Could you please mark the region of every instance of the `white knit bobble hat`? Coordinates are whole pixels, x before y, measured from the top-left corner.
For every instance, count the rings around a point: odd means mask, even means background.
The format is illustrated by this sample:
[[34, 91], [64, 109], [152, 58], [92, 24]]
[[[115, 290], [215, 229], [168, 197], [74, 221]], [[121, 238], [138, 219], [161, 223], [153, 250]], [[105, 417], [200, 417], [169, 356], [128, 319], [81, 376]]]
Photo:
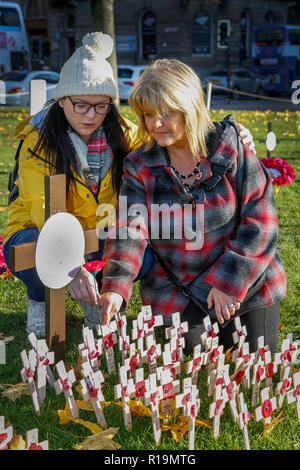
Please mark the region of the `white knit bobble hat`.
[[109, 35], [99, 32], [95, 32], [86, 35], [82, 41], [83, 45], [77, 49], [63, 66], [60, 73], [60, 78], [54, 92], [55, 101], [63, 97], [75, 95], [104, 95], [116, 99], [116, 87], [113, 72], [111, 66], [105, 59], [111, 55], [113, 48], [113, 40]]

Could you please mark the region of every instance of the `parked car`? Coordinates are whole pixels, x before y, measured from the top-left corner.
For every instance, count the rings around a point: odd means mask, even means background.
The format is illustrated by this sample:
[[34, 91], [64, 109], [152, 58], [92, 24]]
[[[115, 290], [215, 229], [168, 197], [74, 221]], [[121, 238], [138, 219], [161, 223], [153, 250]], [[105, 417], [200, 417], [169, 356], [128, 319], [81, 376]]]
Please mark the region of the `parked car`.
[[59, 80], [59, 73], [51, 71], [25, 71], [21, 70], [23, 71], [18, 71], [7, 73], [1, 76], [0, 80], [4, 81], [6, 85], [6, 105], [17, 106], [29, 106], [29, 89], [31, 80], [42, 79], [46, 80], [46, 99], [48, 100], [53, 98], [55, 86]]
[[[231, 71], [231, 75], [229, 83], [229, 88], [233, 90], [252, 93], [254, 94], [263, 95], [264, 93], [264, 82], [253, 74], [242, 68], [233, 68]], [[217, 70], [206, 76], [202, 81], [203, 87], [206, 89], [209, 81], [212, 81], [213, 84], [228, 88], [228, 75], [226, 70]], [[239, 99], [243, 96], [237, 93], [231, 92], [230, 97], [234, 99]], [[226, 91], [221, 89], [213, 88], [213, 93], [226, 93]]]
[[118, 81], [120, 101], [127, 101], [134, 85], [141, 74], [148, 66], [142, 65], [118, 65]]

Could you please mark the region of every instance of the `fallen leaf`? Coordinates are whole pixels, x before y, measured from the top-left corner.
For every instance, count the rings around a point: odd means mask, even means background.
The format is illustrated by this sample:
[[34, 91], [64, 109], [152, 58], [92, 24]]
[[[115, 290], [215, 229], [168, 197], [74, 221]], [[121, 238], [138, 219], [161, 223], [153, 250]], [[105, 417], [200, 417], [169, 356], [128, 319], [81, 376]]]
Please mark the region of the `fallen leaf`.
[[13, 336], [5, 337], [3, 333], [0, 333], [0, 341], [4, 341], [5, 344], [7, 344], [15, 339], [15, 337]]
[[2, 393], [2, 396], [9, 399], [9, 400], [13, 402], [15, 401], [23, 395], [31, 395], [30, 388], [28, 383], [22, 383], [14, 385], [6, 390]]
[[25, 448], [25, 442], [22, 436], [14, 434], [12, 439], [9, 444], [9, 450], [24, 450]]
[[118, 432], [119, 428], [109, 428], [95, 435], [87, 437], [86, 439], [77, 446], [77, 450], [117, 450], [122, 447], [119, 443], [112, 440], [116, 433]]
[[276, 425], [280, 422], [284, 421], [287, 418], [285, 417], [281, 418], [281, 416], [283, 412], [283, 410], [281, 410], [281, 411], [269, 424], [265, 424], [263, 432], [261, 433], [259, 437], [266, 434], [269, 435], [273, 430]]
[[[64, 410], [58, 410], [57, 413], [59, 417], [59, 425], [63, 425], [67, 424], [72, 421], [82, 425], [89, 429], [92, 433], [92, 434], [96, 434], [102, 431], [102, 429], [98, 424], [88, 421], [83, 420], [79, 418], [75, 418], [71, 416], [69, 408], [67, 402]], [[76, 399], [76, 403], [77, 409], [83, 409], [91, 411], [94, 409], [91, 404], [91, 402], [89, 408], [86, 402], [82, 401], [77, 401]]]
[[226, 350], [225, 355], [225, 363], [228, 364], [226, 363], [231, 363], [232, 361], [232, 353], [233, 345], [232, 347]]

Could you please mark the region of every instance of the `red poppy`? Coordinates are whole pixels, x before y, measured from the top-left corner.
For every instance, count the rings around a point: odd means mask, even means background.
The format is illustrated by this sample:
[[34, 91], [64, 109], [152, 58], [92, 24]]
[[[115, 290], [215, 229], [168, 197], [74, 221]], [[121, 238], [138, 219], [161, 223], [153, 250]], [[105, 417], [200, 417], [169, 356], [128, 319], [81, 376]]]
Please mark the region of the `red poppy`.
[[242, 415], [243, 421], [245, 426], [248, 426], [248, 423], [251, 419], [251, 414], [248, 410], [247, 413], [242, 413]]
[[243, 365], [246, 366], [247, 366], [251, 359], [251, 355], [249, 354], [247, 354], [243, 356], [243, 361], [244, 359]]
[[118, 328], [121, 329], [121, 327], [122, 327], [124, 323], [123, 320], [119, 319], [121, 320], [117, 320], [116, 323]]
[[144, 324], [147, 324], [148, 328], [148, 329], [152, 328], [155, 323], [155, 319], [152, 315], [151, 319], [147, 320], [144, 320]]
[[268, 378], [272, 378], [274, 374], [274, 363], [272, 362], [267, 364], [266, 363], [266, 367], [265, 369], [266, 373], [266, 377]]
[[282, 383], [282, 385], [280, 389], [280, 394], [285, 394], [290, 385], [290, 381], [286, 379], [284, 379]]
[[215, 350], [214, 348], [210, 354], [209, 358], [212, 363], [215, 364], [216, 364], [216, 362], [220, 354], [219, 350], [216, 347]]
[[[260, 159], [261, 163], [265, 166], [265, 168], [269, 169], [269, 173], [271, 174], [272, 180], [273, 185], [280, 186], [287, 185], [292, 183], [295, 177], [295, 172], [293, 168], [284, 160], [280, 158], [276, 157], [269, 157]], [[272, 174], [272, 170], [276, 170], [281, 174], [277, 175]]]
[[155, 345], [152, 345], [148, 351], [147, 353], [149, 362], [150, 363], [154, 362], [158, 357], [158, 355], [157, 350]]
[[91, 387], [87, 382], [87, 386], [90, 397], [95, 398], [98, 396], [98, 392], [97, 389], [94, 388], [90, 382]]
[[182, 402], [183, 405], [187, 405], [191, 400], [191, 395], [192, 394], [188, 393], [183, 397]]
[[195, 404], [191, 404], [190, 407], [190, 414], [194, 419], [197, 416], [199, 411], [199, 407], [197, 403]]
[[182, 326], [180, 326], [177, 331], [179, 339], [181, 336], [183, 336], [184, 332], [184, 330]]
[[256, 374], [256, 378], [257, 382], [261, 382], [260, 381], [262, 377], [264, 372], [264, 368], [262, 366], [258, 366], [258, 368]]
[[234, 385], [231, 381], [226, 387], [226, 389], [229, 401], [233, 400], [235, 397], [235, 392]]
[[234, 381], [238, 384], [236, 385], [240, 385], [241, 382], [243, 377], [245, 376], [245, 372], [244, 370], [240, 370], [235, 376], [233, 380]]
[[0, 236], [0, 275], [5, 273], [9, 273], [10, 275], [11, 271], [8, 268], [5, 261], [3, 254], [3, 236]]
[[43, 450], [42, 446], [39, 445], [35, 443], [32, 443], [28, 449], [29, 450], [34, 450], [32, 451], [39, 450]]
[[175, 348], [171, 353], [171, 359], [173, 363], [178, 362], [179, 358], [178, 357], [178, 352]]
[[264, 418], [269, 418], [272, 414], [273, 410], [272, 405], [272, 403], [270, 399], [268, 399], [264, 401], [262, 405], [262, 414]]
[[127, 391], [127, 385], [123, 386], [121, 383], [121, 396], [124, 397], [129, 397], [129, 395]]
[[156, 407], [159, 402], [159, 400], [160, 396], [158, 391], [154, 391], [156, 392], [151, 393], [150, 398], [151, 403]]
[[218, 399], [220, 400], [216, 400], [215, 405], [215, 414], [216, 416], [220, 416], [223, 415], [224, 411], [223, 410], [223, 399]]
[[143, 397], [146, 391], [145, 381], [143, 380], [144, 381], [137, 382], [135, 386], [136, 393], [136, 397]]
[[175, 377], [176, 373], [175, 369], [174, 364], [171, 364], [164, 366], [164, 370], [169, 369], [171, 374], [173, 378]]
[[133, 372], [137, 366], [138, 364], [138, 356], [137, 354], [133, 354], [135, 355], [131, 356], [129, 363], [130, 368], [131, 372]]
[[95, 352], [89, 352], [88, 356], [90, 360], [99, 357], [100, 353], [99, 352], [98, 347], [99, 346], [95, 345]]
[[300, 395], [300, 385], [296, 385], [298, 386], [294, 389], [293, 394], [293, 395], [296, 399], [297, 400], [299, 399]]
[[60, 378], [60, 382], [64, 390], [67, 390], [71, 388], [71, 384], [68, 378], [64, 379]]
[[264, 359], [265, 353], [267, 352], [267, 348], [266, 350], [263, 346], [262, 348], [260, 348], [258, 352], [258, 357], [259, 355], [262, 359], [263, 361]]
[[100, 272], [105, 264], [105, 261], [101, 261], [97, 260], [98, 261], [92, 261], [84, 264], [83, 267], [88, 271], [92, 273], [96, 273]]
[[104, 348], [107, 350], [112, 347], [113, 347], [114, 343], [112, 335], [112, 333], [109, 334], [103, 337], [103, 340], [102, 338]]
[[224, 380], [221, 376], [216, 382], [216, 386], [219, 385], [223, 385], [224, 384]]
[[34, 373], [31, 368], [27, 369], [25, 366], [25, 371], [28, 378], [32, 378], [34, 377]]
[[290, 350], [287, 350], [280, 355], [281, 364], [284, 366], [290, 363], [291, 363], [291, 357]]
[[[5, 441], [8, 439], [8, 434], [6, 433], [1, 433], [0, 436], [0, 445]], [[6, 445], [1, 449], [4, 450], [8, 450], [8, 445]]]
[[197, 372], [201, 370], [202, 362], [202, 358], [201, 356], [197, 358], [196, 358], [193, 360], [192, 371], [197, 371]]
[[208, 337], [209, 337], [213, 338], [217, 336], [215, 332], [213, 327], [210, 327], [206, 332]]
[[163, 399], [173, 398], [174, 396], [174, 391], [173, 384], [171, 381], [170, 383], [163, 385]]

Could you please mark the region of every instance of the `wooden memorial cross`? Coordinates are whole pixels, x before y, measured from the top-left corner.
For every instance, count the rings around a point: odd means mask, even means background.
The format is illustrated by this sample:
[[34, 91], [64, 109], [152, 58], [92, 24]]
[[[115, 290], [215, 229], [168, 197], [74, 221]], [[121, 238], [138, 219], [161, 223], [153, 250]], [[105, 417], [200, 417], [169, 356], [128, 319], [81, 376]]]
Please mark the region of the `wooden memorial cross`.
[[241, 355], [235, 362], [235, 371], [230, 380], [235, 382], [238, 387], [242, 381], [245, 388], [250, 388], [250, 370], [254, 362], [255, 357], [255, 353], [249, 353], [249, 343], [245, 342], [242, 346], [241, 351]]
[[73, 384], [76, 380], [75, 374], [73, 368], [67, 372], [63, 361], [61, 361], [55, 365], [59, 378], [54, 384], [54, 388], [57, 395], [63, 392], [65, 396], [72, 418], [79, 418], [79, 415], [75, 399], [73, 393], [72, 388]]
[[115, 372], [115, 365], [114, 352], [113, 345], [118, 343], [116, 332], [115, 334], [116, 328], [116, 321], [111, 321], [109, 325], [98, 325], [100, 331], [102, 335], [102, 349], [105, 353], [107, 366], [109, 373]]
[[39, 429], [35, 428], [26, 433], [26, 449], [24, 450], [49, 450], [49, 445], [47, 440], [44, 441], [39, 443], [38, 440], [38, 430]]
[[[183, 350], [185, 343], [183, 335], [188, 331], [188, 322], [185, 322], [181, 323], [180, 314], [179, 312], [176, 312], [171, 315], [172, 319], [172, 326], [166, 328], [165, 333], [165, 338], [168, 339], [172, 340], [172, 345], [174, 341], [176, 338], [176, 344], [178, 352], [178, 359], [181, 363], [183, 360]], [[199, 337], [199, 341], [200, 343], [200, 339]]]
[[292, 365], [296, 358], [297, 354], [297, 349], [295, 345], [292, 341], [292, 334], [288, 334], [286, 340], [285, 338], [282, 342], [281, 352], [277, 353], [275, 353], [275, 361], [281, 362], [280, 363], [280, 380], [284, 379], [283, 378], [284, 373], [284, 369], [288, 366]]
[[288, 404], [292, 403], [296, 401], [296, 405], [298, 417], [300, 420], [300, 372], [296, 372], [293, 376], [293, 384], [294, 388], [293, 389], [288, 391], [287, 396], [287, 400]]
[[235, 317], [237, 318], [234, 318], [235, 331], [232, 335], [234, 344], [238, 344], [240, 338], [244, 337], [243, 339], [245, 340], [247, 336], [247, 331], [246, 326], [241, 326], [241, 324], [240, 317]]
[[256, 421], [263, 419], [264, 424], [270, 424], [271, 422], [271, 416], [274, 410], [276, 409], [277, 405], [276, 401], [276, 397], [269, 398], [269, 387], [267, 387], [262, 390], [261, 391], [261, 406], [255, 409], [255, 415]]
[[30, 392], [32, 401], [35, 411], [39, 416], [40, 412], [40, 406], [34, 378], [36, 363], [35, 357], [31, 355], [30, 360], [25, 349], [21, 353], [21, 358], [23, 365], [21, 372], [21, 376], [24, 383], [28, 382]]
[[213, 436], [215, 439], [218, 437], [220, 430], [220, 418], [223, 413], [224, 407], [227, 400], [227, 399], [222, 393], [222, 385], [218, 385], [215, 387], [214, 394], [214, 401], [209, 407], [209, 418], [213, 418]]
[[161, 436], [161, 430], [159, 414], [159, 404], [162, 399], [163, 394], [162, 390], [162, 386], [157, 386], [157, 377], [156, 373], [149, 375], [149, 390], [145, 394], [144, 398], [146, 407], [150, 404], [152, 418], [152, 425], [155, 442], [159, 444]]
[[206, 350], [209, 349], [210, 339], [214, 339], [218, 337], [219, 329], [218, 323], [216, 321], [212, 326], [210, 318], [208, 315], [203, 319], [203, 323], [205, 330], [205, 331], [201, 336], [201, 340], [203, 345], [205, 346]]
[[114, 394], [116, 399], [121, 398], [122, 400], [122, 408], [125, 426], [127, 430], [132, 430], [132, 420], [131, 411], [128, 402], [135, 393], [135, 387], [134, 382], [132, 378], [128, 379], [127, 375], [128, 369], [128, 365], [123, 365], [125, 366], [119, 367], [119, 375], [120, 383], [114, 386]]
[[170, 369], [163, 370], [163, 367], [158, 377], [162, 387], [162, 414], [167, 416], [171, 416], [173, 407], [172, 404], [172, 399], [179, 393], [180, 389], [180, 381], [178, 380], [174, 381]]
[[251, 402], [252, 406], [257, 406], [257, 405], [259, 401], [259, 397], [260, 385], [262, 381], [266, 378], [266, 372], [264, 364], [260, 362], [259, 362], [253, 366], [253, 370], [252, 385], [253, 385], [252, 392], [252, 400]]
[[144, 397], [146, 392], [149, 391], [149, 379], [144, 379], [144, 368], [140, 368], [135, 370], [135, 397], [137, 401], [144, 401]]
[[149, 374], [156, 373], [157, 361], [157, 360], [161, 355], [161, 344], [156, 344], [154, 334], [150, 334], [146, 336], [145, 341], [146, 339], [147, 353], [149, 368]]
[[8, 443], [12, 440], [13, 436], [13, 427], [11, 426], [7, 426], [9, 427], [5, 428], [5, 421], [4, 416], [0, 416], [0, 450], [7, 450], [8, 448]]
[[136, 351], [136, 347], [135, 343], [131, 343], [129, 347], [129, 356], [124, 362], [124, 366], [127, 366], [128, 368], [130, 377], [132, 377], [135, 371], [135, 370], [139, 365], [139, 355]]
[[176, 362], [177, 357], [174, 357], [174, 353], [171, 352], [171, 344], [167, 342], [164, 346], [164, 350], [162, 355], [163, 357], [163, 365], [161, 368], [157, 368], [158, 372], [156, 373], [160, 374], [161, 370], [165, 370], [169, 369], [174, 379], [181, 371], [181, 363], [177, 360]]
[[214, 389], [219, 384], [223, 386], [224, 384], [224, 378], [223, 376], [224, 372], [230, 373], [229, 372], [229, 364], [225, 364], [225, 354], [220, 354], [217, 359], [216, 364], [216, 368], [212, 370], [211, 371], [208, 378], [208, 395], [209, 397], [213, 395]]
[[286, 396], [288, 391], [291, 386], [292, 382], [292, 378], [288, 377], [290, 376], [291, 367], [286, 367], [284, 370], [283, 380], [279, 383], [277, 384], [275, 392], [276, 395], [279, 395], [278, 400], [278, 408], [281, 408], [283, 404], [284, 398]]
[[205, 365], [207, 360], [207, 353], [201, 353], [201, 344], [197, 344], [193, 349], [193, 359], [186, 364], [186, 372], [188, 375], [191, 374], [192, 382], [192, 384], [197, 385], [198, 375], [203, 365]]
[[90, 362], [92, 368], [94, 372], [99, 371], [99, 358], [102, 353], [102, 338], [95, 340], [93, 330], [88, 327], [83, 326], [82, 332], [83, 334], [83, 338], [84, 342], [78, 345], [79, 355], [83, 362]]
[[238, 387], [236, 383], [230, 381], [228, 370], [224, 370], [223, 373], [224, 387], [223, 391], [223, 395], [228, 402], [230, 407], [232, 417], [234, 421], [238, 421], [238, 416], [236, 400]]
[[188, 449], [193, 450], [194, 449], [195, 429], [195, 419], [199, 412], [200, 406], [200, 399], [196, 397], [198, 397], [199, 389], [198, 391], [197, 386], [192, 384], [191, 378], [189, 378], [184, 380], [183, 391], [182, 395], [176, 395], [176, 408], [183, 408], [183, 414], [189, 418]]
[[54, 364], [54, 353], [49, 351], [48, 347], [44, 339], [37, 339], [35, 333], [31, 332], [28, 337], [33, 349], [29, 353], [29, 362], [35, 362], [35, 366], [37, 371], [37, 389], [38, 397], [40, 402], [44, 401], [46, 394], [46, 382], [53, 386], [55, 379], [51, 370], [50, 365]]
[[251, 416], [250, 412], [248, 412], [247, 406], [244, 400], [243, 393], [238, 394], [238, 400], [239, 410], [240, 412], [238, 418], [239, 422], [239, 426], [243, 433], [243, 437], [246, 450], [250, 450], [250, 446], [248, 432], [248, 424], [251, 418]]
[[104, 401], [104, 397], [101, 389], [101, 385], [105, 380], [101, 371], [99, 370], [95, 372], [92, 368], [90, 362], [84, 362], [82, 365], [82, 375], [84, 378], [80, 381], [82, 388], [81, 392], [83, 397], [84, 401], [91, 400], [93, 408], [98, 422], [103, 429], [107, 429], [107, 424], [104, 415], [100, 401]]
[[[51, 289], [45, 286], [46, 334], [46, 341], [49, 348], [55, 355], [55, 363], [65, 359], [65, 343], [66, 339], [65, 332], [65, 287], [58, 289]], [[59, 212], [66, 212], [66, 175], [53, 175], [51, 176], [45, 175], [45, 222], [51, 216]], [[35, 254], [36, 242], [32, 242], [10, 247], [10, 262], [11, 270], [15, 272], [35, 267]], [[99, 241], [95, 229], [84, 231], [85, 243], [85, 254], [97, 252], [99, 248]]]

